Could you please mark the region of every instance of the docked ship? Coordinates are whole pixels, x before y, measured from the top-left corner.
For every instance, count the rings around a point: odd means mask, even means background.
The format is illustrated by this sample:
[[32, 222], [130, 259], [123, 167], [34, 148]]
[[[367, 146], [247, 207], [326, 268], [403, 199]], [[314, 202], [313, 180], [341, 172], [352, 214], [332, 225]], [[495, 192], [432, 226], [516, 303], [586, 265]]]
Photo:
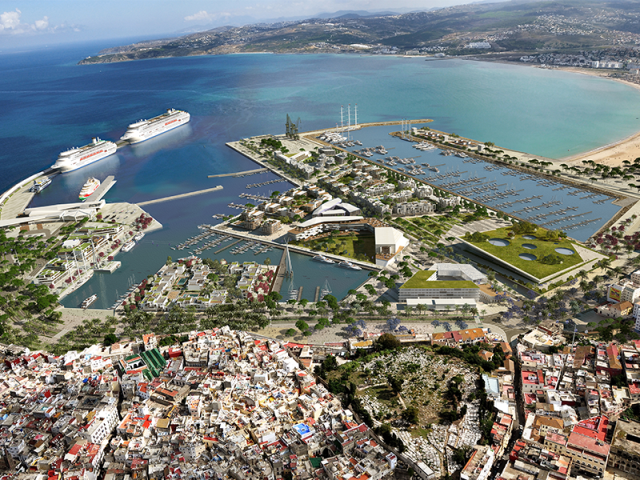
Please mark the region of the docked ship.
[[94, 303], [97, 299], [98, 298], [96, 294], [93, 294], [82, 302], [81, 307], [81, 308], [85, 309], [87, 308]]
[[101, 184], [100, 180], [99, 180], [91, 176], [83, 186], [81, 190], [79, 195], [79, 199], [83, 201], [94, 193]]
[[361, 270], [361, 267], [358, 266], [346, 260], [344, 261], [339, 263], [338, 266], [354, 270]]
[[60, 153], [56, 162], [51, 168], [58, 170], [63, 173], [73, 171], [102, 159], [113, 154], [117, 151], [117, 146], [114, 142], [102, 140], [98, 138], [93, 138], [91, 143], [84, 146], [71, 149], [64, 152]]
[[328, 258], [323, 255], [317, 255], [313, 257], [313, 260], [323, 263], [329, 264], [333, 264], [336, 263], [332, 260]]
[[128, 252], [135, 246], [135, 242], [134, 241], [131, 241], [124, 243], [121, 249], [122, 252]]
[[145, 235], [145, 233], [143, 232], [139, 232], [132, 238], [136, 241], [134, 242], [139, 242]]
[[47, 177], [44, 178], [36, 180], [34, 180], [34, 182], [30, 189], [30, 192], [37, 193], [39, 193], [52, 183], [52, 182], [51, 178]]
[[121, 138], [121, 140], [134, 144], [139, 143], [182, 125], [190, 122], [190, 114], [180, 110], [168, 109], [167, 112], [148, 120], [141, 120], [135, 123], [129, 125], [127, 130]]

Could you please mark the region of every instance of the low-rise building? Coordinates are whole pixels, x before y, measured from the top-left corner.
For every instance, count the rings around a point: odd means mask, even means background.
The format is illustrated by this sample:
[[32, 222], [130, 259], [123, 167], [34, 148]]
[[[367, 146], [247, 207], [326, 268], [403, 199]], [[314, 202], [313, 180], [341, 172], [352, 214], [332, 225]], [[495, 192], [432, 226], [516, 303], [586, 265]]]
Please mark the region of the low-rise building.
[[640, 477], [640, 423], [633, 421], [626, 421], [621, 419], [617, 421], [612, 438], [608, 466], [625, 472], [635, 477]]
[[469, 265], [445, 264], [437, 264], [425, 271], [419, 271], [399, 288], [399, 300], [412, 305], [420, 303], [425, 304], [428, 308], [445, 309], [452, 306], [461, 307], [465, 305], [473, 308], [480, 299], [480, 288], [476, 282], [484, 283], [488, 280], [483, 273]]

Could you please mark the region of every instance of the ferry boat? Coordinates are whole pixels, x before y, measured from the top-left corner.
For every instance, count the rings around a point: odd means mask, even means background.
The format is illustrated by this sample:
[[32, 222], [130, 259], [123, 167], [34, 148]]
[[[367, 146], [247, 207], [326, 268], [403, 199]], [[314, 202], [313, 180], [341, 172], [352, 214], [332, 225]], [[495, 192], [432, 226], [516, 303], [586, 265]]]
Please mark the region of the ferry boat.
[[91, 143], [81, 147], [73, 148], [64, 152], [60, 153], [56, 162], [51, 168], [58, 170], [62, 173], [73, 171], [102, 159], [113, 154], [117, 151], [117, 146], [114, 142], [102, 140], [98, 138], [93, 138]]
[[30, 189], [30, 192], [37, 193], [39, 193], [48, 186], [49, 186], [52, 182], [51, 178], [47, 177], [44, 178], [36, 180], [34, 180], [34, 182]]
[[361, 267], [358, 266], [346, 260], [344, 261], [339, 263], [338, 266], [351, 269], [354, 270], [361, 270]]
[[333, 264], [336, 263], [332, 260], [322, 255], [318, 255], [313, 257], [313, 260], [323, 263], [329, 264]]
[[135, 123], [129, 125], [127, 130], [121, 138], [121, 140], [134, 144], [142, 142], [170, 130], [190, 122], [190, 114], [180, 110], [168, 109], [167, 112], [148, 120], [141, 120]]
[[126, 252], [128, 252], [135, 246], [135, 242], [133, 241], [129, 241], [122, 245], [121, 251]]
[[85, 309], [87, 308], [94, 303], [97, 299], [98, 298], [96, 294], [93, 294], [82, 302], [81, 307], [81, 308]]
[[139, 232], [132, 238], [136, 241], [134, 242], [139, 242], [145, 235], [145, 233], [143, 232]]
[[91, 176], [83, 186], [81, 190], [78, 198], [82, 201], [84, 200], [93, 194], [101, 184], [100, 180], [99, 180]]

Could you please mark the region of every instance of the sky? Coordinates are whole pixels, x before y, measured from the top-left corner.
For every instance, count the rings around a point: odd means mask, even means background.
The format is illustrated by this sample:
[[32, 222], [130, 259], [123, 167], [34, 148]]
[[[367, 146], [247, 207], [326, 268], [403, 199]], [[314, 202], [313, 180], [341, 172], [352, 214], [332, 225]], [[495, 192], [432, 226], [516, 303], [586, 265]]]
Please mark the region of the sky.
[[319, 13], [346, 10], [363, 10], [371, 12], [390, 11], [401, 13], [472, 2], [460, 0], [351, 0], [347, 3], [342, 0], [123, 0], [0, 0], [0, 49], [60, 43], [67, 43], [94, 40], [142, 37], [158, 38], [225, 25], [240, 25], [285, 18], [300, 17], [307, 18]]

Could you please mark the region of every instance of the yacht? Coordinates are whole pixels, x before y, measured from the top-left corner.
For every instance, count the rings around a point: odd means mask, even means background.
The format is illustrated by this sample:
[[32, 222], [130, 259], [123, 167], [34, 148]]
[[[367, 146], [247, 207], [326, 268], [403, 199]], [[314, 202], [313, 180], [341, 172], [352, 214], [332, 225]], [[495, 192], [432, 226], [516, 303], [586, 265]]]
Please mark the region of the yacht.
[[358, 266], [346, 260], [344, 261], [339, 263], [338, 266], [346, 268], [353, 270], [361, 270], [361, 267]]
[[98, 298], [96, 294], [93, 294], [82, 302], [81, 307], [81, 308], [85, 309], [87, 308], [94, 303], [97, 299]]
[[323, 255], [318, 255], [313, 257], [313, 260], [323, 263], [329, 264], [333, 264], [336, 263], [332, 260], [328, 258]]

